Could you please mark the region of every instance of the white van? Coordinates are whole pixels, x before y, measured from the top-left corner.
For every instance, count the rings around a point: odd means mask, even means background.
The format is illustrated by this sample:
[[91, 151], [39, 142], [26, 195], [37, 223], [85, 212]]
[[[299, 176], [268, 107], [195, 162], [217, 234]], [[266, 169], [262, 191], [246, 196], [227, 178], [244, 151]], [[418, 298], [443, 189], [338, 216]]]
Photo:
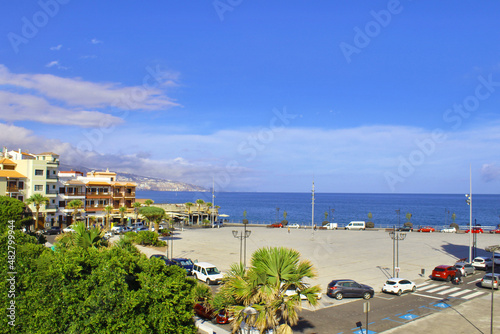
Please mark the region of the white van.
[[205, 262], [198, 262], [193, 264], [192, 275], [199, 280], [205, 282], [210, 285], [211, 284], [219, 284], [223, 278], [223, 274], [213, 265], [209, 263]]
[[365, 230], [366, 226], [365, 222], [363, 221], [351, 221], [347, 226], [346, 224], [345, 229], [348, 230]]

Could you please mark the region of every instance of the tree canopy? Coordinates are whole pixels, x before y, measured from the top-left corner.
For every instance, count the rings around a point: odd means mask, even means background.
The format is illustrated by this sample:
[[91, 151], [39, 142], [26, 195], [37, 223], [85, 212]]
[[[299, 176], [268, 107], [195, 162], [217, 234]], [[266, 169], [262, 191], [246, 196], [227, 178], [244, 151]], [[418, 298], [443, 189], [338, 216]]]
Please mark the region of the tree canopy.
[[16, 199], [12, 198], [8, 196], [0, 196], [0, 233], [2, 233], [6, 230], [8, 222], [12, 220], [15, 221], [14, 225], [18, 230], [21, 226], [21, 221], [24, 215], [25, 209], [26, 207], [24, 203]]

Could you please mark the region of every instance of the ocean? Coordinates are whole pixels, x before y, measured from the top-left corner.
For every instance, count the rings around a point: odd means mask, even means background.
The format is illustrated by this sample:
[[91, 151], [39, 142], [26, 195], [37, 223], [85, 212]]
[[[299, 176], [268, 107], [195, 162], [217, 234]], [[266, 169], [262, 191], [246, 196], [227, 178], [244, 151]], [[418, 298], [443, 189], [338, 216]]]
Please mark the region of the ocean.
[[[466, 196], [462, 194], [366, 194], [340, 193], [315, 193], [314, 210], [314, 221], [319, 227], [324, 220], [336, 222], [341, 227], [354, 220], [371, 221], [378, 227], [383, 228], [402, 225], [406, 222], [407, 213], [411, 214], [411, 220], [415, 229], [419, 226], [432, 226], [439, 229], [452, 224], [452, 214], [455, 213], [455, 222], [465, 229], [469, 224], [469, 207], [466, 202]], [[233, 223], [240, 223], [244, 217], [245, 212], [250, 224], [270, 224], [284, 219], [284, 211], [290, 224], [311, 225], [312, 217], [312, 193], [307, 193], [215, 192], [215, 205], [220, 206], [219, 213], [228, 216], [224, 218]], [[495, 228], [500, 222], [500, 195], [472, 195], [472, 222], [487, 228]], [[181, 192], [137, 191], [135, 197], [152, 199], [156, 203], [183, 203], [190, 202], [195, 203], [198, 198], [208, 202], [212, 202], [212, 192]], [[368, 218], [368, 213], [372, 213], [372, 219]]]

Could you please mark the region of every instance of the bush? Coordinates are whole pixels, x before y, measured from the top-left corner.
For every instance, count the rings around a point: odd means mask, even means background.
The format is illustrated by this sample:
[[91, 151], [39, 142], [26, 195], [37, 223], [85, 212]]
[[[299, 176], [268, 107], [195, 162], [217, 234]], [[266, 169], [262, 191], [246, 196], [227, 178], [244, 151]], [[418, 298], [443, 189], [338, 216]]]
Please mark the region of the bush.
[[284, 227], [285, 226], [288, 224], [288, 221], [286, 220], [282, 220], [281, 223]]
[[372, 222], [367, 222], [366, 224], [366, 228], [374, 228], [375, 224]]
[[451, 223], [450, 226], [451, 228], [455, 228], [456, 231], [459, 231], [459, 225], [456, 223]]
[[411, 222], [408, 222], [404, 223], [404, 226], [410, 226], [408, 227], [413, 228], [413, 224]]
[[141, 231], [136, 235], [135, 239], [135, 243], [142, 245], [150, 245], [158, 247], [165, 246], [167, 242], [158, 239], [159, 235], [155, 232], [151, 231]]

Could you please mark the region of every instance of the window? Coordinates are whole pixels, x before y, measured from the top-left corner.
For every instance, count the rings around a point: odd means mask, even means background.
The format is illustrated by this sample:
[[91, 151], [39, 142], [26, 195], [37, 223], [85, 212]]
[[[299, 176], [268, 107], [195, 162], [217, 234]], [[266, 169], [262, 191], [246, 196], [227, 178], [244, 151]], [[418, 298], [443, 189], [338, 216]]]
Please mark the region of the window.
[[23, 181], [19, 181], [18, 184], [18, 188], [20, 189], [24, 189], [24, 182]]
[[39, 176], [43, 176], [43, 170], [37, 169], [35, 171], [35, 175]]
[[59, 207], [65, 207], [66, 205], [65, 206], [65, 201], [59, 201]]
[[34, 191], [43, 191], [43, 185], [34, 185]]

